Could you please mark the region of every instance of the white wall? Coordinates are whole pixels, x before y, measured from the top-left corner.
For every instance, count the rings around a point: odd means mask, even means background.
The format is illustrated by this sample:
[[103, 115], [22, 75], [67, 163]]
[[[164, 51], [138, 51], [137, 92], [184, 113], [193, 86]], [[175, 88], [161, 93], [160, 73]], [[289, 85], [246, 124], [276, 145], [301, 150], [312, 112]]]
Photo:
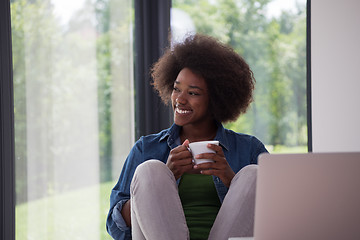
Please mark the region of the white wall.
[[318, 152], [351, 151], [360, 151], [360, 13], [360, 0], [313, 0], [311, 3], [311, 47], [312, 81], [312, 127], [313, 151]]

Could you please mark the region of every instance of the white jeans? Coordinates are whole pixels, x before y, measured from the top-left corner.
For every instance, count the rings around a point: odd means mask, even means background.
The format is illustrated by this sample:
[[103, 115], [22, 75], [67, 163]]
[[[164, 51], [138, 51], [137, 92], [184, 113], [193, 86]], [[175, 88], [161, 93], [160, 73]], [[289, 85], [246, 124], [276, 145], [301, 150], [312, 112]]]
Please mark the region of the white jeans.
[[[136, 170], [130, 187], [131, 199], [131, 210], [132, 238], [135, 240], [184, 240], [189, 239], [189, 232], [178, 192], [178, 188], [173, 174], [165, 164], [157, 160], [149, 160], [139, 165]], [[230, 237], [246, 237], [253, 236], [254, 215], [255, 201], [255, 194], [257, 170], [257, 165], [248, 165], [236, 174], [232, 181], [228, 192], [223, 202], [210, 232], [208, 239], [215, 240], [226, 240]]]

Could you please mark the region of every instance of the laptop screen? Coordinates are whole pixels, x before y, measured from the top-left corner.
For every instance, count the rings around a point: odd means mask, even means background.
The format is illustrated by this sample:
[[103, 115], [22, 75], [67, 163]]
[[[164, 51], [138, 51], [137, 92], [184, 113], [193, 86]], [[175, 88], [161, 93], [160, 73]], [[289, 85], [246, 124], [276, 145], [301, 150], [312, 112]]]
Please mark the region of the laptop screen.
[[328, 240], [353, 239], [360, 239], [360, 153], [308, 153], [306, 154], [263, 154], [259, 156], [259, 164], [257, 181], [254, 234], [254, 240], [298, 240], [324, 239]]

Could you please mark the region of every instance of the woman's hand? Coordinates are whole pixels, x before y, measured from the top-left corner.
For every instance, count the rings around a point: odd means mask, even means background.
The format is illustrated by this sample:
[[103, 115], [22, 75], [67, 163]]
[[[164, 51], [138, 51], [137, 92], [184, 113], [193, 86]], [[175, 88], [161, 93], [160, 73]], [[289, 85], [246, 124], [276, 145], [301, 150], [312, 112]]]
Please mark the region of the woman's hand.
[[180, 178], [185, 172], [190, 172], [193, 168], [192, 156], [189, 150], [188, 151], [189, 140], [185, 140], [183, 144], [171, 150], [166, 164], [171, 171], [172, 171], [174, 175], [176, 180]]
[[207, 147], [215, 151], [215, 153], [206, 153], [198, 154], [197, 156], [193, 156], [197, 159], [210, 159], [214, 161], [215, 162], [208, 162], [199, 164], [194, 166], [194, 169], [200, 170], [201, 175], [202, 174], [209, 175], [214, 175], [220, 178], [223, 183], [228, 187], [230, 186], [231, 181], [235, 175], [234, 171], [232, 170], [227, 161], [225, 157], [221, 146], [216, 145], [212, 144], [208, 144], [208, 146]]

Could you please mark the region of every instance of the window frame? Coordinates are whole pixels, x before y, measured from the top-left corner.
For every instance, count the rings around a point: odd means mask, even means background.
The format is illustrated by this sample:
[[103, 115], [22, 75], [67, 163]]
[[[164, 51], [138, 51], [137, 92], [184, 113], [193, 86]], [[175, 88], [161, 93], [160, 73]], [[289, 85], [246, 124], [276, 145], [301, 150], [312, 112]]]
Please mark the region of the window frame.
[[149, 69], [163, 53], [164, 48], [168, 45], [168, 32], [170, 28], [170, 18], [171, 0], [155, 0], [151, 1], [145, 0], [135, 0], [135, 54], [135, 71], [134, 75], [135, 89], [135, 139], [138, 139], [142, 136], [158, 132], [171, 126], [172, 120], [172, 111], [170, 106], [166, 106], [162, 103], [161, 99], [150, 84], [151, 78]]
[[[162, 50], [167, 43], [170, 24], [170, 16], [171, 0], [167, 0], [165, 5], [163, 0], [158, 0], [154, 3], [149, 4], [147, 0], [135, 0], [135, 46], [137, 55], [135, 61], [136, 65], [135, 70], [135, 88], [137, 92], [135, 100], [136, 104], [136, 139], [140, 136], [163, 129], [171, 124], [171, 110], [160, 103], [161, 101], [149, 84], [150, 76], [145, 74], [150, 66], [162, 54]], [[10, 0], [0, 1], [0, 88], [0, 152], [1, 156], [0, 163], [1, 184], [0, 185], [0, 198], [1, 218], [0, 227], [1, 239], [15, 240], [15, 161], [14, 146], [15, 142], [14, 135], [14, 112], [12, 58]], [[307, 77], [306, 81], [307, 89], [307, 113], [308, 135], [308, 151], [312, 152], [312, 132], [311, 109], [311, 7], [311, 0], [307, 0], [307, 43]], [[146, 42], [151, 38], [150, 45]], [[144, 56], [147, 56], [144, 61]]]
[[0, 2], [0, 80], [0, 146], [0, 152], [1, 156], [0, 169], [0, 174], [1, 178], [0, 185], [0, 202], [1, 214], [0, 229], [1, 239], [6, 239], [11, 240], [15, 239], [15, 179], [14, 134], [13, 87], [12, 60], [11, 26], [10, 7], [10, 0], [6, 0]]
[[311, 104], [312, 106], [311, 85], [311, 0], [307, 0], [306, 7], [306, 89], [307, 111], [307, 128], [308, 152], [312, 152], [313, 150], [312, 133], [312, 109]]

